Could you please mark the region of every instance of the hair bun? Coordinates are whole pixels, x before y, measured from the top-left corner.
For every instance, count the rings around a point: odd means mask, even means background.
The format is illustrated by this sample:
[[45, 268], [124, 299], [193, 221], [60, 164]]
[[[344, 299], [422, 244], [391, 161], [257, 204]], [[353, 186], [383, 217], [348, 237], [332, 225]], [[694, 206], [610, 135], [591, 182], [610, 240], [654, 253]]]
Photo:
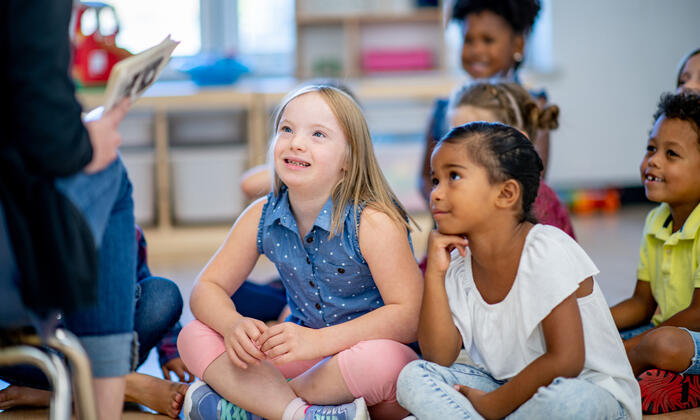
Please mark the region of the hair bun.
[[542, 129], [553, 130], [558, 128], [559, 124], [558, 119], [560, 111], [558, 105], [548, 105], [543, 108], [540, 112], [537, 121], [537, 128]]

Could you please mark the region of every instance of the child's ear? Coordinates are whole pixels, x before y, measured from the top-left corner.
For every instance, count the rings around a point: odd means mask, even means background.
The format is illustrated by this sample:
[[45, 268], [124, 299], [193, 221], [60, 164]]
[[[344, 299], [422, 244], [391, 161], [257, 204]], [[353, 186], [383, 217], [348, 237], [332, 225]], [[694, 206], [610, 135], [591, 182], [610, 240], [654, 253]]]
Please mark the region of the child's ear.
[[496, 206], [500, 208], [510, 208], [515, 206], [519, 203], [521, 195], [521, 186], [515, 179], [509, 179], [502, 183], [500, 188], [499, 193], [496, 199]]

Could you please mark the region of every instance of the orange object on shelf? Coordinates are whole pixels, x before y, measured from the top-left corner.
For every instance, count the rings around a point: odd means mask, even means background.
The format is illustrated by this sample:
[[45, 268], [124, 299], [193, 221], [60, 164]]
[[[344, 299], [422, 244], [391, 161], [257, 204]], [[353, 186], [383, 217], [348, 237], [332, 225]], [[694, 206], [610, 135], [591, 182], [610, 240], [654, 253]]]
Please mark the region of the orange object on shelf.
[[612, 189], [598, 190], [581, 190], [573, 193], [571, 205], [572, 211], [577, 214], [588, 214], [597, 211], [610, 212], [614, 212], [618, 210], [620, 206], [620, 195], [617, 189]]
[[115, 10], [111, 5], [101, 2], [81, 2], [74, 5], [71, 31], [73, 46], [72, 71], [73, 76], [78, 83], [84, 86], [104, 85], [107, 81], [112, 68], [117, 62], [132, 55], [128, 50], [116, 46], [116, 37], [119, 31], [119, 24]]

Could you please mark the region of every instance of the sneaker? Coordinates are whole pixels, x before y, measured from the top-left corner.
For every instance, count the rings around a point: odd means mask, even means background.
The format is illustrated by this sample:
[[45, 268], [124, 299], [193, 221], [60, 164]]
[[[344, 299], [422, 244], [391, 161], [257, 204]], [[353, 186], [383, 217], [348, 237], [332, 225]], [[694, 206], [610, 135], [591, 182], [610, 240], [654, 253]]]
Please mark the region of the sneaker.
[[229, 402], [218, 394], [204, 382], [199, 381], [189, 386], [185, 396], [183, 408], [184, 420], [262, 420], [262, 418], [251, 413]]
[[334, 406], [325, 406], [313, 405], [308, 407], [305, 413], [305, 420], [369, 420], [369, 415], [364, 398], [360, 397], [351, 403]]
[[641, 389], [642, 409], [644, 414], [657, 414], [693, 408], [700, 406], [700, 375], [683, 375], [669, 371], [657, 369], [652, 369], [644, 372], [637, 377]]

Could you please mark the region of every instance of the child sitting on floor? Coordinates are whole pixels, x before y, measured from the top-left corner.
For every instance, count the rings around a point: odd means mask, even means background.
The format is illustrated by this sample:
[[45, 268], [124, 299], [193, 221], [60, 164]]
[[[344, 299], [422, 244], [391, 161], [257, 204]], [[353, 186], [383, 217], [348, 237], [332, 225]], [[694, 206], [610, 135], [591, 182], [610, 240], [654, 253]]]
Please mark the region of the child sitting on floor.
[[[184, 410], [186, 420], [230, 418], [249, 419], [259, 417], [288, 420], [334, 418], [351, 420], [368, 418], [368, 405], [373, 418], [403, 418], [407, 413], [395, 400], [395, 383], [401, 368], [418, 356], [405, 344], [415, 341], [422, 282], [410, 245], [407, 215], [386, 182], [375, 157], [367, 123], [354, 98], [337, 88], [324, 85], [302, 87], [285, 98], [276, 114], [270, 155], [275, 179], [273, 192], [251, 204], [238, 218], [224, 243], [201, 273], [192, 292], [190, 304], [196, 320], [184, 327], [177, 342], [186, 365], [207, 383], [194, 384], [187, 393]], [[230, 297], [244, 281], [262, 253], [273, 261], [284, 283], [291, 312], [286, 322], [271, 327], [258, 320], [243, 316]]]
[[[498, 123], [475, 122], [452, 129], [438, 144], [431, 158], [432, 178], [431, 208], [438, 230], [431, 233], [428, 249], [428, 260], [418, 334], [424, 360], [411, 362], [401, 372], [397, 386], [398, 402], [420, 419], [487, 418], [539, 419], [543, 418], [620, 419], [641, 419], [639, 390], [605, 300], [593, 277], [599, 271], [574, 239], [555, 227], [537, 224], [530, 210], [539, 186], [542, 163], [531, 142], [517, 129]], [[463, 346], [473, 361], [473, 365], [454, 362]]]
[[648, 369], [659, 368], [640, 375], [644, 412], [659, 413], [700, 406], [700, 376], [685, 374], [700, 374], [700, 264], [700, 96], [687, 92], [662, 96], [654, 118], [655, 122], [648, 141], [647, 150], [641, 165], [641, 175], [647, 199], [661, 204], [648, 214], [645, 224], [637, 273], [638, 280], [633, 296], [611, 308], [616, 325], [620, 329], [634, 373], [638, 375]]

